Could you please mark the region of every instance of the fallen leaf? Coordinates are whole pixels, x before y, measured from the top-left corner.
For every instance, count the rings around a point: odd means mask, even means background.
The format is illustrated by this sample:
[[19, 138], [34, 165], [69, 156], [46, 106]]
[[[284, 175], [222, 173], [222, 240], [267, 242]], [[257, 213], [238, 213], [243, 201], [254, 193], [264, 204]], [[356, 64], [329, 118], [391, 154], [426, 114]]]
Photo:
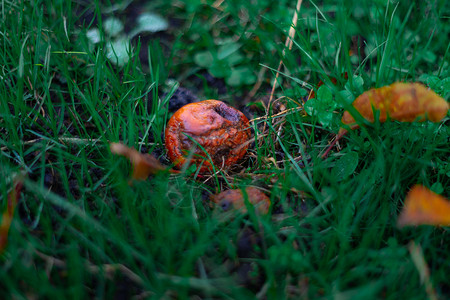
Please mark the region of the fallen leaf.
[[132, 148], [128, 147], [123, 144], [119, 143], [110, 143], [110, 149], [113, 154], [122, 155], [129, 159], [133, 167], [132, 175], [132, 179], [139, 180], [143, 180], [147, 179], [150, 174], [155, 174], [161, 171], [167, 170], [167, 167], [163, 165], [153, 156], [149, 154], [143, 154]]
[[[421, 121], [429, 120], [433, 122], [438, 122], [446, 116], [449, 108], [447, 101], [428, 88], [419, 83], [404, 83], [398, 82], [387, 86], [367, 91], [355, 99], [352, 105], [364, 118], [370, 122], [374, 122], [374, 110], [379, 110], [379, 122], [385, 122], [389, 116], [389, 119], [405, 122]], [[342, 118], [342, 123], [348, 125], [353, 129], [359, 127], [352, 115], [347, 111], [345, 111]]]
[[410, 191], [405, 199], [405, 203], [397, 222], [399, 227], [416, 225], [450, 226], [450, 201], [442, 196], [435, 193], [425, 187], [420, 185], [415, 185]]
[[269, 210], [270, 206], [270, 200], [263, 192], [258, 189], [254, 187], [247, 187], [244, 194], [242, 190], [240, 189], [227, 190], [215, 195], [211, 195], [210, 199], [224, 211], [228, 211], [232, 209], [240, 210], [244, 213], [247, 212], [245, 201], [246, 198], [261, 214], [267, 214]]
[[5, 211], [3, 212], [0, 227], [0, 252], [1, 254], [6, 247], [8, 239], [8, 235], [11, 223], [13, 219], [15, 208], [17, 206], [21, 193], [24, 177], [19, 175], [14, 181], [13, 189], [9, 193], [7, 199], [7, 206]]
[[[375, 119], [374, 111], [379, 111], [379, 122], [385, 122], [388, 118], [402, 122], [412, 122], [416, 121], [421, 122], [428, 120], [435, 122], [441, 121], [447, 114], [449, 107], [447, 101], [420, 83], [404, 83], [398, 82], [384, 87], [368, 90], [355, 99], [352, 105], [361, 115], [366, 120], [373, 123]], [[342, 118], [342, 123], [353, 129], [359, 128], [359, 125], [349, 111], [345, 111]], [[341, 128], [335, 139], [330, 145], [322, 157], [326, 157], [331, 149], [348, 131], [346, 128]]]

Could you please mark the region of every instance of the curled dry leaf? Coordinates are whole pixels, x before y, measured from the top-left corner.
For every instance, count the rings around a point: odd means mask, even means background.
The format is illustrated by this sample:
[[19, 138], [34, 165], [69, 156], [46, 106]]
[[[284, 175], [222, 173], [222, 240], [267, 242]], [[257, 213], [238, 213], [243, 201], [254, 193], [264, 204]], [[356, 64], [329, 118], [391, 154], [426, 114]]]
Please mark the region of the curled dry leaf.
[[[374, 111], [379, 111], [379, 122], [385, 122], [388, 118], [402, 122], [424, 121], [429, 120], [433, 122], [439, 122], [446, 116], [449, 108], [447, 101], [428, 88], [419, 83], [404, 83], [398, 82], [384, 87], [368, 90], [355, 99], [352, 105], [361, 115], [365, 119], [370, 122], [374, 122]], [[349, 126], [351, 130], [360, 127], [351, 114], [347, 111], [345, 111], [342, 118], [342, 123]], [[326, 157], [331, 149], [338, 140], [347, 133], [347, 129], [341, 128], [335, 140], [328, 148], [322, 157]]]
[[149, 154], [143, 154], [132, 148], [128, 147], [123, 144], [119, 143], [110, 143], [110, 149], [113, 154], [122, 155], [129, 159], [131, 163], [133, 168], [132, 175], [132, 179], [139, 180], [143, 180], [147, 179], [150, 174], [155, 174], [159, 172], [167, 169], [167, 167], [163, 165], [153, 156]]
[[[380, 122], [385, 122], [389, 116], [390, 119], [403, 122], [424, 121], [428, 119], [433, 122], [438, 122], [446, 116], [449, 106], [447, 102], [433, 91], [418, 83], [404, 83], [398, 82], [387, 86], [367, 91], [355, 99], [352, 105], [364, 118], [370, 122], [374, 122], [374, 109], [380, 112], [379, 118]], [[353, 129], [358, 127], [355, 120], [347, 110], [343, 115], [342, 119], [342, 123], [348, 125]]]
[[264, 214], [268, 214], [271, 202], [269, 198], [263, 192], [258, 189], [254, 187], [247, 187], [244, 194], [242, 190], [240, 189], [227, 190], [215, 195], [210, 196], [211, 201], [218, 205], [222, 210], [227, 211], [233, 209], [240, 210], [245, 213], [247, 211], [245, 201], [245, 199], [254, 206], [259, 213]]
[[195, 152], [190, 162], [201, 167], [199, 172], [204, 173], [211, 172], [212, 168], [208, 155], [216, 168], [229, 168], [244, 156], [248, 147], [248, 142], [251, 136], [249, 121], [242, 112], [218, 100], [206, 100], [201, 102], [191, 103], [186, 105], [181, 108], [172, 116], [167, 125], [165, 133], [165, 142], [169, 157], [179, 169], [186, 162], [186, 158], [192, 150]]
[[404, 206], [401, 212], [397, 223], [399, 227], [411, 225], [423, 225], [446, 226], [450, 226], [450, 201], [442, 196], [435, 193], [425, 187], [420, 185], [416, 185], [411, 190], [406, 197]]
[[13, 189], [9, 193], [7, 197], [7, 206], [5, 211], [3, 212], [0, 227], [0, 254], [6, 248], [10, 226], [13, 219], [15, 208], [17, 205], [20, 197], [24, 178], [20, 174], [14, 181]]

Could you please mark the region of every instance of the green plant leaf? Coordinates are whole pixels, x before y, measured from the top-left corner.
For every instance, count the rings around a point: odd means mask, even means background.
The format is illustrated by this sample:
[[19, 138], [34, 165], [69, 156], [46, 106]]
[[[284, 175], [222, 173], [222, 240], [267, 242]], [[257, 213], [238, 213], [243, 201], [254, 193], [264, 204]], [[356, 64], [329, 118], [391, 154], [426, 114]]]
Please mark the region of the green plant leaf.
[[306, 112], [310, 115], [318, 117], [319, 121], [323, 126], [328, 127], [333, 119], [333, 111], [337, 106], [336, 100], [335, 102], [331, 91], [327, 86], [323, 85], [318, 89], [316, 98], [311, 99], [306, 102], [304, 107]]
[[442, 95], [444, 99], [448, 99], [450, 95], [450, 77], [447, 77], [441, 81], [442, 90], [441, 95]]
[[317, 104], [316, 105], [317, 99], [315, 98], [311, 98], [313, 99], [310, 99], [305, 103], [304, 108], [307, 114], [313, 116], [315, 115], [315, 108]]
[[354, 172], [358, 164], [359, 158], [358, 153], [353, 151], [351, 151], [345, 154], [337, 160], [335, 165], [332, 170], [332, 175], [335, 179], [339, 181], [344, 179], [350, 175]]
[[100, 32], [98, 28], [92, 28], [86, 32], [86, 36], [91, 43], [96, 44], [100, 42], [101, 41], [101, 37]]
[[152, 33], [166, 30], [169, 26], [168, 22], [161, 16], [157, 14], [153, 13], [149, 12], [151, 13], [144, 13], [139, 16], [137, 22], [137, 27], [131, 32], [133, 32], [132, 36], [142, 32], [150, 32]]
[[231, 67], [236, 65], [240, 63], [244, 60], [244, 56], [238, 52], [235, 52], [233, 53], [224, 59], [224, 60], [227, 64], [227, 65]]
[[444, 93], [446, 93], [450, 92], [450, 77], [445, 77], [447, 78], [444, 78], [441, 82], [442, 87], [444, 91]]
[[323, 111], [319, 112], [317, 116], [319, 120], [319, 121], [323, 126], [328, 127], [329, 127], [333, 119], [333, 113], [331, 112], [326, 111], [322, 112]]
[[204, 68], [208, 68], [212, 66], [214, 62], [214, 60], [213, 56], [210, 51], [204, 51], [197, 53], [194, 57], [194, 62], [199, 66]]
[[327, 86], [323, 85], [319, 87], [316, 98], [322, 103], [330, 103], [330, 101], [332, 101], [333, 96], [331, 91]]
[[345, 85], [345, 89], [358, 95], [362, 94], [365, 90], [364, 89], [364, 79], [360, 76], [353, 75], [352, 80], [352, 85], [349, 79]]
[[428, 86], [432, 89], [435, 90], [439, 90], [441, 86], [441, 80], [436, 76], [426, 74], [422, 74], [419, 78], [419, 81], [423, 82], [424, 84]]
[[103, 24], [103, 27], [106, 34], [111, 37], [115, 37], [116, 36], [123, 32], [124, 26], [122, 22], [122, 21], [117, 18], [113, 17], [109, 17], [111, 18], [106, 19]]
[[122, 37], [110, 42], [106, 44], [106, 55], [109, 60], [113, 63], [119, 65], [117, 66], [122, 66], [126, 64], [127, 63], [129, 59], [129, 55], [130, 43], [129, 39], [125, 37]]
[[435, 62], [437, 58], [436, 54], [432, 51], [427, 50], [421, 55], [420, 55], [424, 60], [426, 62], [430, 64], [434, 63]]
[[343, 90], [338, 92], [339, 97], [336, 98], [342, 102], [339, 103], [343, 104], [341, 106], [342, 108], [344, 104], [352, 104], [355, 99], [355, 97], [352, 92], [351, 92], [347, 90]]
[[227, 43], [229, 44], [225, 44], [219, 47], [217, 54], [217, 59], [222, 60], [226, 58], [237, 51], [242, 45], [238, 43]]
[[437, 194], [442, 194], [444, 192], [444, 188], [441, 182], [435, 182], [431, 187], [430, 189]]
[[208, 70], [211, 74], [213, 76], [217, 78], [225, 78], [229, 76], [230, 76], [231, 72], [232, 72], [231, 69], [225, 62], [221, 61], [214, 61], [212, 65]]
[[230, 75], [229, 76], [226, 81], [227, 84], [231, 86], [248, 85], [252, 84], [256, 82], [256, 77], [253, 73], [251, 69], [247, 67], [240, 67], [236, 68], [233, 68]]
[[284, 92], [285, 96], [291, 98], [301, 98], [305, 97], [309, 94], [307, 90], [301, 87], [297, 86], [294, 87], [285, 89]]

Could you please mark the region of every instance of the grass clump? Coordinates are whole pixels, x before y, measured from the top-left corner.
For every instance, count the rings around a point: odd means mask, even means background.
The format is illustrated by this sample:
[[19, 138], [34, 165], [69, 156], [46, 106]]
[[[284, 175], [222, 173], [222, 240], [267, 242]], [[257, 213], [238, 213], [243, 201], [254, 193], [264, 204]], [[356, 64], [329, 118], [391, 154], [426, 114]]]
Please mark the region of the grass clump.
[[[396, 220], [408, 189], [418, 182], [448, 197], [450, 172], [448, 142], [448, 117], [440, 123], [379, 123], [350, 132], [327, 159], [320, 158], [332, 137], [337, 133], [343, 108], [368, 88], [384, 86], [396, 81], [421, 81], [448, 99], [448, 57], [449, 11], [445, 1], [412, 3], [389, 1], [343, 1], [338, 4], [303, 2], [291, 51], [282, 51], [295, 8], [286, 0], [275, 6], [268, 0], [250, 4], [235, 2], [155, 1], [148, 5], [124, 1], [118, 5], [96, 2], [86, 4], [44, 1], [2, 2], [0, 62], [0, 196], [3, 211], [15, 174], [25, 172], [24, 190], [9, 232], [7, 248], [1, 253], [0, 284], [1, 298], [188, 298], [192, 297], [245, 299], [256, 298], [400, 298], [419, 299], [449, 296], [449, 229], [425, 226], [397, 229]], [[219, 97], [251, 113], [255, 142], [245, 161], [233, 170], [202, 178], [189, 168], [180, 174], [161, 173], [129, 186], [127, 161], [110, 154], [108, 143], [120, 141], [145, 153], [153, 153], [166, 165], [163, 131], [172, 111], [168, 106], [184, 87], [201, 99]], [[258, 186], [271, 198], [271, 214], [220, 212], [209, 204], [209, 195], [226, 189]], [[158, 13], [170, 24], [164, 30], [136, 34], [136, 24], [132, 22], [139, 12]], [[108, 43], [120, 36], [127, 36], [126, 60], [119, 64], [108, 51]], [[431, 289], [423, 284], [424, 270], [416, 266], [411, 245], [419, 245], [428, 269]], [[120, 33], [105, 33], [103, 23], [113, 16], [125, 24]], [[268, 102], [279, 61], [284, 61], [272, 102]], [[318, 97], [302, 109], [311, 86]], [[98, 28], [99, 40], [94, 45], [86, 33]]]

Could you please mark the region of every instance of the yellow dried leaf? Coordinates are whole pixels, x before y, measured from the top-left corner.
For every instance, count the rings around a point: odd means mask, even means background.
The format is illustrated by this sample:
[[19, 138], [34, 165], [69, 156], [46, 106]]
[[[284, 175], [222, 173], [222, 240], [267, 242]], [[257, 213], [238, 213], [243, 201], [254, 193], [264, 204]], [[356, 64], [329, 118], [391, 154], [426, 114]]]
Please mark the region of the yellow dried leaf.
[[155, 174], [160, 171], [166, 170], [166, 167], [159, 162], [155, 157], [149, 154], [145, 154], [141, 153], [134, 149], [126, 146], [120, 143], [110, 143], [110, 149], [113, 154], [122, 155], [129, 159], [133, 167], [132, 179], [139, 180], [143, 180], [147, 179], [150, 174]]
[[[419, 83], [404, 83], [398, 82], [387, 86], [367, 91], [355, 99], [352, 105], [367, 121], [374, 122], [374, 117], [373, 110], [379, 110], [380, 113], [379, 118], [380, 122], [385, 122], [388, 116], [393, 120], [404, 122], [422, 121], [429, 120], [434, 122], [438, 122], [446, 116], [449, 108], [447, 101], [428, 88]], [[358, 127], [355, 120], [347, 110], [343, 115], [342, 120], [343, 123], [349, 125], [353, 128]]]
[[[435, 122], [441, 121], [447, 114], [449, 107], [447, 101], [420, 83], [404, 83], [398, 82], [387, 86], [370, 90], [365, 92], [355, 99], [352, 105], [361, 115], [366, 120], [373, 123], [375, 119], [374, 114], [374, 110], [379, 112], [379, 122], [385, 122], [388, 118], [403, 122], [423, 121], [428, 120]], [[343, 124], [347, 125], [352, 129], [358, 128], [359, 126], [351, 114], [347, 111], [345, 111], [341, 120]], [[341, 138], [347, 133], [347, 129], [341, 128], [336, 138], [330, 145], [322, 156], [326, 157], [331, 149], [336, 143]]]
[[23, 185], [23, 176], [18, 176], [20, 177], [14, 180], [14, 185], [12, 191], [8, 194], [7, 201], [7, 206], [5, 211], [3, 212], [0, 227], [0, 254], [6, 248], [10, 226], [13, 219], [15, 208], [18, 203]]
[[411, 225], [423, 225], [446, 226], [450, 226], [450, 201], [442, 196], [435, 193], [425, 187], [420, 185], [416, 185], [411, 190], [406, 197], [404, 206], [397, 221], [399, 227]]

